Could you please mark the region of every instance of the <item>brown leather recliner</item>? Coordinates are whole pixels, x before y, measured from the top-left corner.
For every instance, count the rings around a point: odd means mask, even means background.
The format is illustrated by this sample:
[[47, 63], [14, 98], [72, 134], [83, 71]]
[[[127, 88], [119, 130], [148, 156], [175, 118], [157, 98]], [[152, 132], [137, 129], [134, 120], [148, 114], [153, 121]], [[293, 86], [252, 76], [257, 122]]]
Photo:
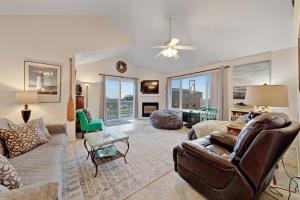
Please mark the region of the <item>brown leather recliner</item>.
[[259, 197], [269, 184], [273, 177], [277, 163], [287, 150], [290, 145], [297, 135], [300, 128], [299, 123], [289, 120], [286, 114], [279, 113], [267, 113], [259, 116], [250, 121], [242, 131], [237, 139], [234, 137], [225, 133], [215, 132], [206, 137], [181, 143], [183, 144], [174, 148], [173, 157], [175, 164], [175, 171], [183, 178], [208, 199], [235, 200], [244, 199], [242, 200], [258, 199]]

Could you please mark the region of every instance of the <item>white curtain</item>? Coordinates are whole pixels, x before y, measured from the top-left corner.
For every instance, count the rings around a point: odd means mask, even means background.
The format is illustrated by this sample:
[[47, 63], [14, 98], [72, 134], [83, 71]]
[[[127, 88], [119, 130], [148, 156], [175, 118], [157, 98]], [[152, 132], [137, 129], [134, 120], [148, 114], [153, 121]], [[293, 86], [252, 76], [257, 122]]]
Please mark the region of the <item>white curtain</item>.
[[224, 66], [220, 68], [219, 73], [218, 88], [219, 92], [218, 105], [218, 119], [221, 120], [228, 121], [229, 117], [229, 104], [228, 85], [228, 71], [229, 67], [225, 66]]
[[171, 79], [169, 78], [167, 78], [166, 81], [166, 86], [165, 91], [166, 89], [165, 103], [165, 107], [166, 109], [171, 108], [170, 101], [170, 83]]
[[106, 116], [105, 112], [106, 108], [106, 102], [105, 102], [106, 100], [105, 95], [106, 91], [105, 90], [106, 86], [105, 85], [106, 80], [106, 76], [104, 73], [102, 76], [102, 82], [99, 84], [101, 84], [100, 89], [100, 117], [104, 120], [102, 121], [106, 121]]
[[138, 79], [136, 79], [138, 78], [134, 79], [135, 94], [135, 103], [134, 107], [135, 105], [134, 114], [134, 118], [138, 118], [139, 110], [138, 92], [139, 93], [138, 87], [139, 89], [138, 84]]

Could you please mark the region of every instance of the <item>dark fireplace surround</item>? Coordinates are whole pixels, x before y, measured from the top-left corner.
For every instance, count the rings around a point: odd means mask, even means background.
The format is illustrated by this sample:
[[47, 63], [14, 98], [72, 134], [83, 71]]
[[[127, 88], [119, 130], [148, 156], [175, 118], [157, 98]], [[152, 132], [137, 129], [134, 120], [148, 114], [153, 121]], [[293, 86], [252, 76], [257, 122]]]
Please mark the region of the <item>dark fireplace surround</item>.
[[150, 117], [151, 113], [159, 109], [159, 103], [157, 102], [143, 102], [142, 105], [142, 117]]

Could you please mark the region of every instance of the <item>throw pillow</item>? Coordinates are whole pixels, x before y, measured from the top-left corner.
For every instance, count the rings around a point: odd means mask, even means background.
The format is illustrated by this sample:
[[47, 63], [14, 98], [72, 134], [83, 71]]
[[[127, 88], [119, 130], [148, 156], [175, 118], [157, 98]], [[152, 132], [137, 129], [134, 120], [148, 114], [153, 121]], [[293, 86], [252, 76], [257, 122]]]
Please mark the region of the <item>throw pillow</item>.
[[92, 121], [93, 117], [89, 110], [85, 109], [83, 109], [83, 111], [89, 123]]
[[22, 185], [21, 179], [17, 173], [15, 169], [4, 156], [0, 155], [0, 184], [10, 189], [15, 189], [21, 187]]
[[47, 142], [48, 142], [48, 140], [43, 134], [40, 129], [37, 121], [31, 121], [26, 124], [22, 125], [16, 125], [10, 124], [11, 129], [0, 129], [0, 137], [5, 140], [5, 143], [9, 151], [9, 156], [11, 157], [15, 157], [36, 147]]
[[[39, 119], [34, 119], [29, 122], [36, 121], [40, 129], [42, 134], [44, 135], [49, 139], [51, 136], [48, 130], [45, 125], [43, 118], [37, 118]], [[18, 127], [16, 126], [21, 127], [25, 125], [23, 124], [15, 124], [11, 122], [7, 124], [10, 126], [8, 127]]]
[[57, 200], [58, 196], [58, 182], [40, 182], [42, 183], [37, 183], [35, 184], [29, 185], [13, 190], [7, 191], [9, 192], [4, 192], [0, 194], [0, 200], [8, 200], [6, 199], [13, 200]]
[[49, 139], [51, 136], [48, 130], [45, 125], [43, 118], [37, 118], [39, 119], [34, 119], [38, 122], [40, 129], [45, 136]]

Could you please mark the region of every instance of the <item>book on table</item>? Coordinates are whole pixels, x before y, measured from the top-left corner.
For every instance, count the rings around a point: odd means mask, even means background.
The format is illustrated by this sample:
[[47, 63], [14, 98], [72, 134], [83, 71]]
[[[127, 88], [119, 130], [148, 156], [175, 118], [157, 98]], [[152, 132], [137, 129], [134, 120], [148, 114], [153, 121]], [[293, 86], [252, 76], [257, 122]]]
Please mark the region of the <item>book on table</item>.
[[98, 150], [97, 150], [96, 155], [99, 159], [100, 158], [112, 157], [116, 155], [118, 150], [117, 149], [114, 145], [108, 145], [110, 146], [106, 146]]

